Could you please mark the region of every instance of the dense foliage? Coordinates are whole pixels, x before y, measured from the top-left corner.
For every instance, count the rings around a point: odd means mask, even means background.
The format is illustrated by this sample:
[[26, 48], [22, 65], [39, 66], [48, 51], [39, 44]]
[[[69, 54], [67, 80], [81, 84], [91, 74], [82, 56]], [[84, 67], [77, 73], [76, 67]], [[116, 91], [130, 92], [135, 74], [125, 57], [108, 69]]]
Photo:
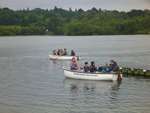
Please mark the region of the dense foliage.
[[23, 10], [19, 10], [15, 11], [7, 8], [1, 8], [0, 11], [0, 35], [41, 35], [45, 34], [52, 35], [106, 35], [125, 34], [150, 34], [150, 10], [132, 10], [128, 12], [121, 12], [114, 10], [112, 11], [93, 8], [89, 10], [85, 11], [81, 9], [76, 10], [74, 11], [70, 9], [69, 10], [65, 10], [60, 8], [55, 7], [54, 9], [50, 10], [45, 10], [37, 8], [38, 9], [28, 10], [30, 9]]

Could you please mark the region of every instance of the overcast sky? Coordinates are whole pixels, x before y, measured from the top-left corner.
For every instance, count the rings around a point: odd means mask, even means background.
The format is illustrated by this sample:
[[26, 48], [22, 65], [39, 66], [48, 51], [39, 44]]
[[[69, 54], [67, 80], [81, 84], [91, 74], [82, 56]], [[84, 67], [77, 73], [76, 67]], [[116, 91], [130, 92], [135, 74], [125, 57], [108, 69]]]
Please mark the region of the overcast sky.
[[85, 10], [89, 9], [93, 7], [104, 9], [113, 10], [128, 11], [132, 9], [150, 9], [150, 0], [0, 0], [0, 8], [7, 7], [13, 9], [20, 9], [29, 8], [31, 9], [36, 8], [51, 9], [55, 7], [53, 6], [57, 6], [57, 7], [66, 9], [70, 8], [74, 9], [77, 8], [77, 9], [81, 8]]

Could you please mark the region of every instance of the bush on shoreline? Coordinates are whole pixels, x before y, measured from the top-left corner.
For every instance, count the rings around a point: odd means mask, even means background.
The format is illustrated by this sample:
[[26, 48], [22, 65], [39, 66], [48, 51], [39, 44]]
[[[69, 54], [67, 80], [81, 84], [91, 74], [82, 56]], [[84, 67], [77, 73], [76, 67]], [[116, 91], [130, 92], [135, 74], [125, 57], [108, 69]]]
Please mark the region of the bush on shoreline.
[[132, 10], [128, 12], [124, 12], [104, 10], [93, 8], [89, 10], [85, 11], [81, 9], [75, 10], [74, 11], [70, 9], [69, 10], [65, 10], [60, 8], [55, 7], [54, 9], [49, 10], [45, 10], [38, 8], [31, 10], [28, 9], [24, 10], [19, 10], [15, 11], [7, 8], [1, 8], [0, 11], [0, 35], [53, 35], [113, 35], [132, 34], [150, 34], [150, 10]]

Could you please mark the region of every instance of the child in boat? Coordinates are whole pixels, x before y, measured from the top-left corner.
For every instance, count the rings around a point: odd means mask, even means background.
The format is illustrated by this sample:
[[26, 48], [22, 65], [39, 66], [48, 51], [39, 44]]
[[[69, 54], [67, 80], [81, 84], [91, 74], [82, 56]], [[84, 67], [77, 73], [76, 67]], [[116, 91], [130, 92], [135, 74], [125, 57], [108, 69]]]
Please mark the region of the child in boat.
[[112, 71], [110, 65], [109, 66], [106, 62], [106, 64], [102, 66], [99, 66], [97, 71], [100, 72], [106, 73], [110, 73]]
[[97, 68], [98, 73], [99, 72], [102, 72], [103, 70], [103, 66], [101, 65], [100, 64]]
[[94, 61], [92, 61], [89, 69], [90, 69], [90, 73], [91, 71], [92, 73], [97, 71], [97, 67], [95, 65]]
[[73, 57], [71, 61], [70, 69], [73, 70], [78, 70], [79, 68], [79, 67], [76, 57]]
[[110, 66], [106, 63], [104, 67], [103, 65], [103, 69], [102, 72], [107, 73], [111, 72]]
[[84, 69], [84, 72], [89, 72], [90, 68], [88, 64], [88, 62], [85, 62], [83, 69]]

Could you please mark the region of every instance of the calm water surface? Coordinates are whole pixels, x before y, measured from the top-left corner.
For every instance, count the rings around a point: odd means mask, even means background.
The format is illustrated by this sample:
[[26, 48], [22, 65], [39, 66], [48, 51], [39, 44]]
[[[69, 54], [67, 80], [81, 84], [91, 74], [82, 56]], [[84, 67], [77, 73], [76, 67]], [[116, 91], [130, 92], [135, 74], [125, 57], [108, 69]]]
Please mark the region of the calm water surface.
[[138, 78], [129, 78], [125, 77], [121, 83], [111, 82], [90, 81], [67, 79], [64, 78], [62, 67], [69, 64], [69, 62], [57, 61], [53, 62], [53, 61], [48, 60], [48, 54], [50, 54], [53, 49], [58, 48], [68, 48], [69, 50], [74, 49], [82, 58], [81, 64], [85, 61], [94, 60], [98, 64], [108, 63], [110, 59], [114, 59], [119, 62], [120, 66], [126, 66], [139, 68], [150, 69], [150, 35], [129, 35], [127, 36], [89, 36], [83, 37], [45, 36], [32, 36], [4, 37], [0, 37], [0, 113], [149, 113], [150, 109], [150, 79]]

